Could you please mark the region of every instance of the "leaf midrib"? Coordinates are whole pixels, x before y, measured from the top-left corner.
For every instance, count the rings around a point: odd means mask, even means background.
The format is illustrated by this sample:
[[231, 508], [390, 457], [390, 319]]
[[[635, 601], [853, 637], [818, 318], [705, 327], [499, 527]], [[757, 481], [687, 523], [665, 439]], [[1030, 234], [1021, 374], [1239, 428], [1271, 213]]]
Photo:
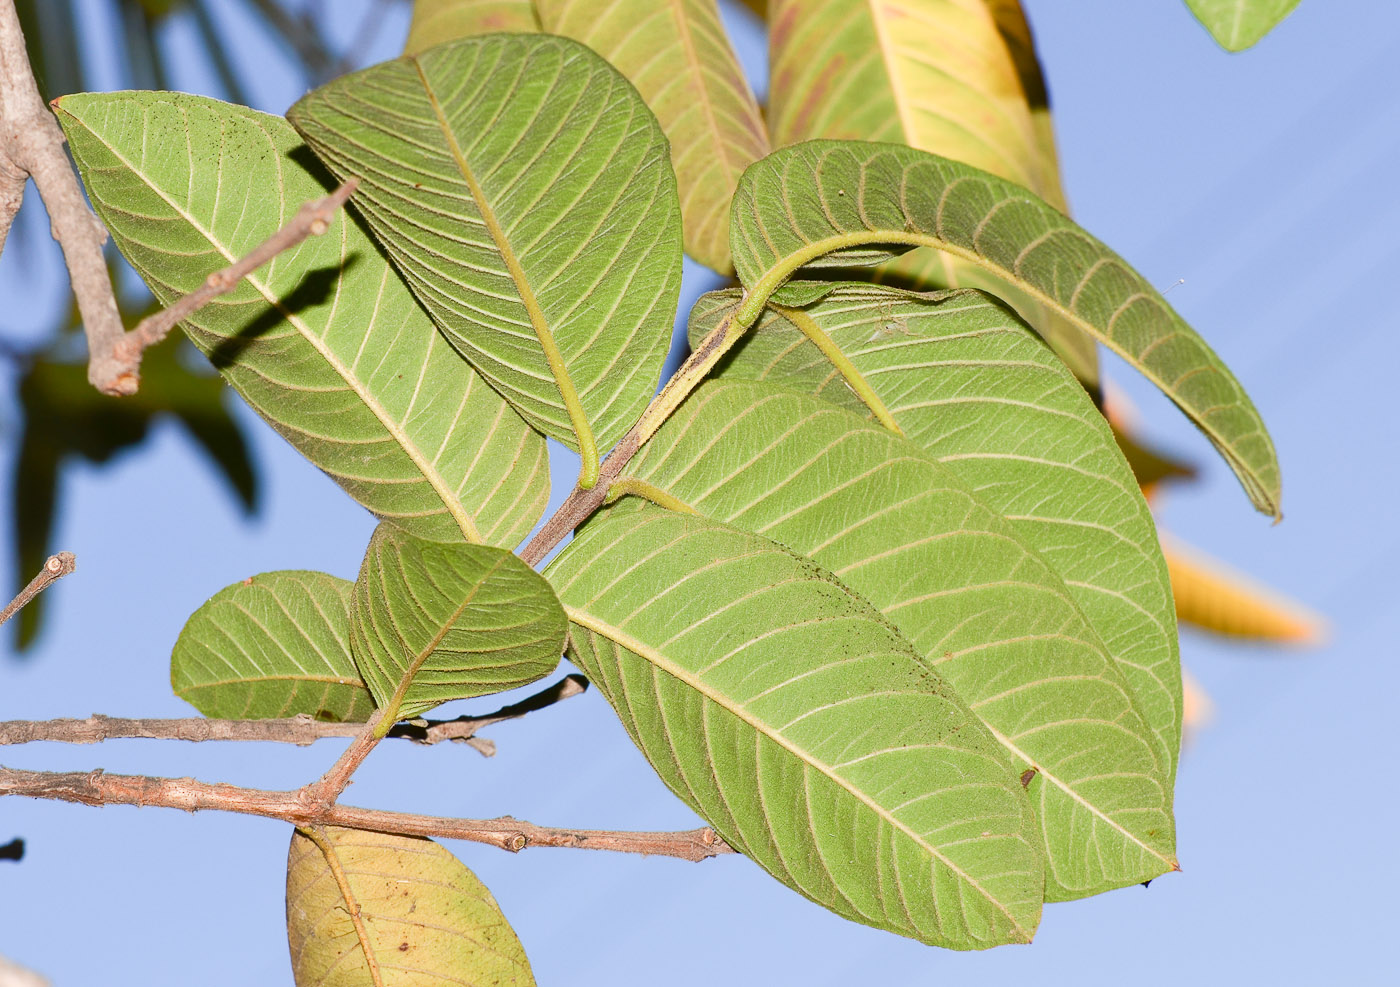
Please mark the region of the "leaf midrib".
[[[747, 304], [741, 305], [736, 320], [744, 323], [750, 307], [758, 309], [747, 322], [751, 323], [771, 293], [805, 263], [833, 252], [872, 243], [890, 243], [929, 247], [949, 253], [1005, 278], [1128, 361], [1139, 373], [1180, 404], [1176, 390], [1097, 326], [1064, 307], [1061, 303], [1018, 275], [970, 250], [958, 246], [927, 232], [881, 231], [862, 231], [836, 235], [811, 242], [770, 266], [754, 283]], [[1228, 441], [1205, 418], [1206, 409], [1189, 408], [1191, 420], [1204, 432], [1246, 481], [1246, 486], [1276, 517], [1280, 516], [1273, 495], [1264, 488], [1253, 467], [1236, 452], [1233, 442]]]
[[658, 651], [608, 623], [566, 604], [565, 610], [570, 620], [637, 654], [664, 672], [682, 682], [739, 719], [799, 759], [802, 763], [810, 765], [870, 809], [881, 819], [910, 838], [991, 904], [1009, 921], [1013, 929], [1028, 942], [1032, 935], [1000, 900], [993, 895], [974, 878], [955, 864], [924, 838], [838, 774], [828, 765], [812, 756], [766, 724], [713, 689], [692, 673], [669, 660]]
[[[474, 521], [450, 491], [445, 480], [429, 463], [401, 427], [350, 370], [300, 318], [287, 309], [255, 272], [250, 272], [245, 278], [323, 358], [380, 422], [429, 484], [457, 523], [465, 538], [473, 544], [483, 544], [482, 539]], [[239, 259], [225, 244], [167, 193], [148, 178], [146, 173], [82, 120], [70, 113], [69, 117], [86, 129], [120, 162], [178, 215], [195, 229], [231, 264]], [[349, 222], [349, 216], [344, 216], [342, 221]]]

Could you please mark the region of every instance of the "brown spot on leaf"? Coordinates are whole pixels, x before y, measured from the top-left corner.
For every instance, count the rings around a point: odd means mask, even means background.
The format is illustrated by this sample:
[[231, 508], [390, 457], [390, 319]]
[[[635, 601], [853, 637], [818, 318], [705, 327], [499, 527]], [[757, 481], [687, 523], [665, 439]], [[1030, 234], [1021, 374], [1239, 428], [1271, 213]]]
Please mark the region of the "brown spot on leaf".
[[1020, 779], [1023, 788], [1028, 788], [1031, 781], [1038, 772], [1038, 768], [1032, 767], [1022, 772]]

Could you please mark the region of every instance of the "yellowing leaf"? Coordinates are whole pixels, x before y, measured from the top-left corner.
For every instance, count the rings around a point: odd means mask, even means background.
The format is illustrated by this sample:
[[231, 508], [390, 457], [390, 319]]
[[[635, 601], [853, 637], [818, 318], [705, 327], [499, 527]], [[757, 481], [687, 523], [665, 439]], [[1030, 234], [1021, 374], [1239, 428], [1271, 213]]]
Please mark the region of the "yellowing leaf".
[[403, 987], [433, 984], [472, 984], [531, 987], [535, 984], [524, 950], [487, 888], [442, 846], [427, 839], [328, 827], [293, 832], [287, 867], [287, 929], [294, 977], [298, 987]]
[[531, 0], [415, 0], [411, 25], [404, 53], [412, 56], [426, 49], [452, 40], [475, 35], [500, 32], [527, 33], [540, 31]]
[[1163, 545], [1173, 589], [1179, 620], [1227, 636], [1301, 645], [1320, 644], [1326, 635], [1326, 620], [1305, 607], [1199, 551], [1168, 537], [1163, 537]]

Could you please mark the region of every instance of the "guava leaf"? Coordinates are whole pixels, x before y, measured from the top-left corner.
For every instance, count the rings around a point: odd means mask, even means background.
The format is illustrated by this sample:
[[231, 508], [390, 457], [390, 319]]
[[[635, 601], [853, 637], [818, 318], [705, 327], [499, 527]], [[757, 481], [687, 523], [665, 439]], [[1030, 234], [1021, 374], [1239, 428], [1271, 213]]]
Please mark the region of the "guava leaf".
[[1023, 188], [969, 166], [904, 146], [831, 141], [813, 141], [778, 150], [746, 171], [735, 197], [731, 239], [739, 279], [752, 291], [739, 323], [755, 318], [765, 296], [800, 268], [875, 262], [913, 246], [933, 246], [973, 262], [1011, 283], [1119, 354], [1170, 397], [1203, 432], [1230, 465], [1258, 510], [1279, 517], [1280, 478], [1274, 447], [1252, 402], [1223, 362], [1140, 274], [1086, 231]]
[[712, 521], [643, 505], [634, 511], [608, 512], [589, 521], [547, 570], [572, 620], [570, 656], [604, 694], [663, 781], [732, 844], [785, 884], [844, 917], [934, 944], [969, 949], [1030, 940], [1039, 918], [1043, 876], [1029, 804], [1009, 758], [952, 690], [872, 608], [821, 568], [762, 538]]
[[351, 621], [351, 652], [378, 706], [390, 708], [385, 720], [412, 717], [446, 701], [504, 691], [540, 679], [557, 667], [564, 649], [567, 621], [546, 580], [509, 551], [488, 546], [438, 543], [419, 540], [393, 525], [380, 524], [371, 540], [355, 587]]
[[584, 453], [585, 465], [620, 438], [653, 396], [670, 339], [682, 272], [680, 212], [665, 136], [635, 89], [600, 57], [575, 41], [546, 35], [492, 35], [460, 40], [342, 77], [306, 96], [289, 111], [289, 118], [336, 175], [360, 177], [356, 203], [426, 309], [457, 348], [534, 427]]
[[1188, 6], [1196, 17], [1210, 32], [1221, 46], [1229, 51], [1237, 52], [1251, 47], [1289, 15], [1298, 4], [1300, 0], [1186, 0]]
[[[546, 445], [439, 335], [373, 242], [347, 214], [338, 218], [329, 231], [287, 251], [181, 323], [186, 332], [248, 403], [303, 454], [372, 512], [425, 536], [516, 545], [537, 521], [549, 496]], [[55, 107], [96, 208], [121, 250], [164, 305], [200, 286], [207, 275], [232, 263], [284, 225], [304, 202], [325, 195], [329, 181], [289, 125], [280, 118], [202, 97], [160, 91], [64, 96]]]
[[404, 53], [414, 55], [434, 46], [464, 37], [497, 32], [526, 33], [540, 31], [532, 0], [414, 0], [412, 16]]
[[[818, 303], [799, 309], [771, 307], [719, 367], [723, 378], [766, 380], [775, 385], [807, 391], [865, 416], [870, 412], [798, 326], [803, 323], [829, 338], [859, 373], [909, 440], [955, 473], [989, 509], [1007, 518], [1018, 537], [1055, 571], [1132, 688], [1140, 712], [1153, 731], [1168, 783], [1174, 778], [1182, 725], [1180, 668], [1171, 587], [1152, 517], [1108, 424], [1078, 382], [1040, 340], [1004, 306], [975, 290], [916, 295], [879, 286], [825, 283], [831, 289]], [[693, 311], [692, 337], [699, 338], [739, 302], [737, 292], [704, 295]]]
[[689, 398], [631, 463], [628, 472], [709, 518], [760, 534], [816, 562], [881, 612], [913, 647], [927, 667], [943, 677], [1005, 747], [1019, 772], [1034, 767], [1039, 775], [1030, 788], [1046, 856], [1046, 900], [1064, 900], [1146, 881], [1175, 867], [1170, 770], [1125, 678], [1059, 578], [1014, 526], [985, 504], [959, 476], [908, 441], [820, 399], [762, 382], [735, 380], [706, 383]]
[[352, 660], [350, 648], [351, 582], [318, 572], [289, 570], [265, 573], [226, 587], [195, 611], [184, 626], [171, 654], [171, 680], [175, 693], [210, 718], [259, 719], [307, 715], [334, 722], [364, 722], [376, 706]]
[[735, 187], [745, 167], [769, 153], [767, 131], [756, 102], [724, 30], [716, 0], [675, 0], [663, 3], [647, 0], [536, 0], [545, 30], [583, 42], [604, 57], [634, 84], [657, 117], [669, 141], [679, 188], [686, 252], [701, 263], [723, 273], [731, 271], [728, 236], [730, 206]]
[[288, 937], [295, 983], [300, 987], [412, 987], [429, 984], [490, 984], [502, 987], [532, 987], [535, 983], [523, 948], [487, 887], [441, 845], [428, 839], [330, 827], [294, 831], [288, 856], [286, 897]]

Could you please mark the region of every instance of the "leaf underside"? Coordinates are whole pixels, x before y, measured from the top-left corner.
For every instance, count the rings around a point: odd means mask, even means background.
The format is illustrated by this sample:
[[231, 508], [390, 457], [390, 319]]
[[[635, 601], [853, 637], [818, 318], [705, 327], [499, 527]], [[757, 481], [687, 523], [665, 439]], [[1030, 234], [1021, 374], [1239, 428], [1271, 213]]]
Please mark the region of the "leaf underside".
[[412, 717], [446, 701], [495, 693], [533, 682], [550, 673], [561, 660], [567, 626], [565, 615], [546, 580], [510, 552], [487, 546], [425, 542], [389, 525], [380, 525], [371, 540], [355, 588], [351, 619], [351, 648], [354, 660], [379, 706], [392, 707], [395, 718]]
[[1034, 766], [1040, 774], [1031, 790], [1046, 854], [1047, 900], [1065, 900], [1148, 880], [1175, 866], [1169, 770], [1119, 668], [1113, 662], [1060, 579], [1008, 522], [986, 506], [954, 473], [914, 445], [825, 401], [759, 381], [710, 382], [697, 390], [632, 463], [631, 473], [705, 516], [761, 535], [815, 561], [883, 613], [932, 670], [943, 677], [1004, 745], [1018, 772]]
[[[516, 545], [539, 519], [549, 495], [546, 445], [444, 341], [367, 235], [345, 215], [324, 235], [311, 238], [276, 258], [181, 323], [187, 334], [256, 411], [301, 452], [369, 510], [426, 537]], [[326, 178], [284, 120], [202, 97], [170, 93], [114, 93], [65, 96], [55, 107], [95, 206], [119, 247], [164, 305], [200, 286], [208, 275], [240, 258], [290, 220], [302, 203], [327, 194]]]
[[1221, 46], [1230, 51], [1236, 52], [1249, 48], [1260, 40], [1290, 14], [1297, 6], [1300, 0], [1186, 0], [1188, 6], [1196, 17], [1210, 32]]
[[309, 832], [294, 830], [288, 855], [286, 896], [288, 937], [295, 983], [300, 987], [421, 987], [428, 984], [490, 984], [505, 987], [532, 987], [535, 983], [523, 948], [487, 887], [441, 845], [427, 839], [328, 827]]
[[767, 131], [759, 109], [725, 33], [715, 0], [604, 0], [536, 0], [544, 30], [580, 41], [602, 55], [634, 84], [657, 117], [669, 141], [679, 188], [686, 252], [701, 263], [723, 273], [732, 271], [728, 243], [730, 202], [743, 169], [769, 152]]
[[496, 32], [526, 33], [541, 29], [531, 0], [415, 0], [408, 36], [404, 50], [405, 54], [414, 55], [439, 44], [465, 37]]
[[1029, 940], [1038, 921], [1043, 877], [1027, 799], [1010, 761], [960, 700], [877, 613], [822, 569], [765, 539], [711, 521], [646, 506], [606, 513], [591, 519], [547, 570], [573, 620], [570, 655], [613, 705], [629, 733], [667, 785], [729, 841], [785, 884], [844, 917], [934, 944], [967, 949]]
[[308, 715], [331, 722], [364, 722], [376, 707], [353, 662], [349, 645], [351, 582], [316, 571], [280, 571], [265, 573], [226, 587], [204, 604], [188, 620], [172, 651], [171, 676], [174, 692], [211, 718], [258, 719]]
[[1279, 473], [1274, 447], [1253, 404], [1223, 362], [1143, 278], [1114, 253], [1052, 207], [1020, 187], [966, 165], [903, 146], [813, 140], [779, 150], [746, 171], [735, 198], [731, 238], [739, 279], [760, 299], [802, 266], [827, 267], [876, 262], [911, 246], [934, 246], [972, 261], [1012, 283], [1119, 354], [1167, 394], [1206, 435], [1234, 471], [1258, 510], [1279, 515]]
[[[873, 285], [827, 285], [826, 296], [803, 310], [769, 310], [716, 369], [722, 378], [761, 380], [808, 392], [865, 416], [869, 410], [796, 324], [801, 320], [817, 326], [851, 362], [909, 440], [957, 474], [990, 510], [1007, 517], [1018, 536], [1062, 578], [1067, 590], [1127, 679], [1142, 715], [1157, 737], [1159, 756], [1173, 779], [1181, 732], [1181, 687], [1172, 593], [1151, 515], [1108, 424], [1083, 389], [1048, 348], [1000, 303], [974, 290], [915, 295]], [[737, 291], [705, 295], [692, 311], [692, 345], [738, 305]]]
[[[354, 200], [424, 306], [459, 351], [539, 430], [577, 449], [584, 443], [607, 449], [634, 422], [656, 389], [681, 285], [680, 208], [664, 135], [634, 88], [599, 56], [569, 39], [538, 35], [492, 35], [460, 40], [342, 77], [306, 96], [289, 111], [289, 118], [336, 175], [362, 179]], [[592, 437], [583, 437], [569, 401], [574, 393]]]

